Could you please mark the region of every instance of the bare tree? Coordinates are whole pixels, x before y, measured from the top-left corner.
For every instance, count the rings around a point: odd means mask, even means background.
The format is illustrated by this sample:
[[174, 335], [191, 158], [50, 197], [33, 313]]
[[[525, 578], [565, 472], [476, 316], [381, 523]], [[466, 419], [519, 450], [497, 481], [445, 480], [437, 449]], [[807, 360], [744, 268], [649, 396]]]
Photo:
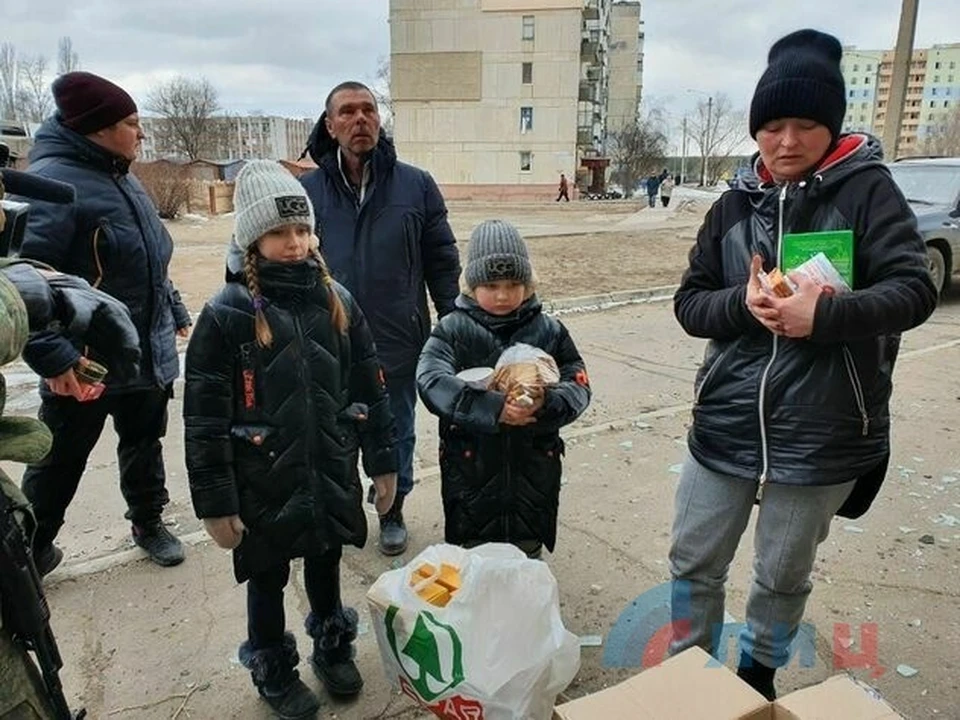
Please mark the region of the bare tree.
[[20, 89], [19, 62], [15, 46], [9, 42], [5, 42], [0, 45], [0, 116], [14, 120], [20, 119], [19, 94]]
[[64, 36], [59, 39], [58, 48], [57, 74], [60, 75], [80, 69], [80, 66], [78, 53], [73, 50], [72, 39], [68, 36]]
[[960, 156], [960, 106], [957, 106], [945, 117], [941, 123], [933, 128], [929, 133], [923, 144], [923, 153], [928, 155], [949, 156]]
[[190, 184], [186, 166], [164, 161], [145, 163], [136, 162], [130, 167], [153, 201], [161, 218], [168, 219], [176, 218], [183, 206], [187, 204], [190, 196]]
[[218, 94], [212, 84], [205, 78], [193, 79], [182, 76], [178, 76], [168, 82], [155, 86], [148, 95], [146, 109], [158, 115], [166, 121], [162, 124], [164, 131], [169, 134], [169, 140], [178, 153], [192, 160], [198, 159], [205, 147], [211, 119], [219, 109]]
[[46, 76], [47, 60], [43, 55], [37, 55], [20, 62], [19, 74], [20, 86], [18, 95], [20, 99], [20, 109], [24, 119], [37, 123], [41, 122], [51, 113], [53, 106], [53, 100], [49, 90]]
[[694, 115], [690, 120], [688, 133], [699, 151], [701, 159], [700, 184], [715, 184], [732, 153], [745, 139], [746, 111], [734, 109], [728, 96], [720, 92], [706, 101], [699, 102]]
[[627, 125], [607, 137], [607, 148], [612, 164], [614, 181], [622, 187], [625, 197], [631, 197], [639, 180], [647, 174], [660, 171], [663, 166], [668, 144], [667, 137], [663, 129], [665, 127], [661, 113], [656, 109], [633, 125]]
[[390, 78], [391, 68], [389, 56], [379, 56], [377, 62], [377, 68], [374, 81], [371, 86], [381, 117], [381, 123], [387, 133], [392, 135], [394, 114], [393, 103], [390, 91]]

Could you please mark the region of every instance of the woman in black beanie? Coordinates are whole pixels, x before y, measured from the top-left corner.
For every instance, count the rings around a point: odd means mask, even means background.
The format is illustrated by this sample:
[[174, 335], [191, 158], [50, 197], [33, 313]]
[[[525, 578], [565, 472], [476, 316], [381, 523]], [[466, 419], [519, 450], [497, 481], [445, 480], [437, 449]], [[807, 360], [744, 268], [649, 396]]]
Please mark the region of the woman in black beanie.
[[[722, 633], [726, 574], [755, 504], [759, 506], [754, 539], [754, 571], [740, 643], [739, 675], [768, 698], [775, 698], [774, 673], [789, 661], [789, 646], [798, 631], [811, 588], [810, 576], [818, 546], [827, 536], [834, 514], [857, 518], [869, 507], [885, 475], [889, 456], [891, 380], [901, 333], [922, 323], [937, 305], [915, 219], [883, 163], [880, 143], [871, 136], [840, 134], [846, 106], [839, 40], [814, 30], [800, 30], [774, 43], [750, 108], [750, 131], [758, 145], [752, 176], [719, 198], [706, 217], [675, 299], [675, 316], [688, 334], [710, 340], [696, 382], [693, 423], [677, 492], [670, 559], [674, 635], [671, 654], [696, 644], [712, 652]], [[776, 297], [761, 289], [760, 270], [795, 270], [798, 247], [814, 255], [819, 248], [845, 272], [851, 291], [837, 292], [795, 273], [790, 297]]]

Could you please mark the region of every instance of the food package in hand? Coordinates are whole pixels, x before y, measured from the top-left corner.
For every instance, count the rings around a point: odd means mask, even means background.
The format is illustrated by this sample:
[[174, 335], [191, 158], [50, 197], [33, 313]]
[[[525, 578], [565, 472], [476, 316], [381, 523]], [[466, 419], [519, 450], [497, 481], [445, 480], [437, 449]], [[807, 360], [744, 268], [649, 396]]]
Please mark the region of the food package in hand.
[[794, 294], [796, 287], [794, 283], [777, 268], [773, 268], [769, 273], [760, 270], [758, 276], [762, 289], [769, 295], [782, 298], [789, 297]]
[[511, 402], [527, 407], [532, 407], [542, 399], [545, 387], [558, 383], [560, 379], [559, 369], [553, 357], [544, 351], [531, 345], [521, 343], [512, 346], [503, 352], [497, 363], [490, 388], [504, 393]]
[[831, 289], [835, 295], [851, 291], [850, 287], [833, 264], [824, 253], [820, 252], [796, 268], [793, 272], [805, 274], [819, 286], [826, 289]]
[[[804, 262], [791, 272], [805, 275], [822, 288], [831, 290], [833, 294], [840, 294], [852, 290], [824, 253], [820, 252]], [[789, 276], [782, 273], [778, 268], [774, 268], [768, 273], [761, 271], [758, 275], [763, 290], [768, 294], [778, 297], [789, 297], [797, 291], [797, 285]]]

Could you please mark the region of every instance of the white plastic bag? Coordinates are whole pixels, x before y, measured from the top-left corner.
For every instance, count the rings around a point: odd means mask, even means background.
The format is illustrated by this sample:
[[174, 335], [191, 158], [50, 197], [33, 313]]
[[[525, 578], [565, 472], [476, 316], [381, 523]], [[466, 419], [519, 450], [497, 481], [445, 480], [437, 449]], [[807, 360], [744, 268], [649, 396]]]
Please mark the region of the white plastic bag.
[[[434, 545], [424, 550], [404, 568], [385, 572], [366, 594], [387, 679], [435, 715], [446, 720], [550, 720], [557, 695], [572, 681], [579, 669], [579, 645], [577, 637], [564, 628], [560, 615], [557, 583], [546, 563], [530, 560], [513, 545], [489, 544], [468, 550], [449, 545]], [[445, 607], [437, 607], [421, 599], [409, 582], [418, 568], [427, 563], [439, 569], [444, 563], [459, 568], [461, 585]]]

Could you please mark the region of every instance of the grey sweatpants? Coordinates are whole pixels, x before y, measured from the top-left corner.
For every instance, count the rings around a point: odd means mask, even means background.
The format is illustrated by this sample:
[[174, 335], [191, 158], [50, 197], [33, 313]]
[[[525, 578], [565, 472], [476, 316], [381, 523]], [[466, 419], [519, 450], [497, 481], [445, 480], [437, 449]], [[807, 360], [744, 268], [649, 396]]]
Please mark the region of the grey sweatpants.
[[[754, 539], [753, 577], [746, 608], [746, 621], [740, 633], [740, 649], [767, 667], [779, 668], [789, 661], [789, 646], [797, 633], [812, 586], [810, 578], [818, 545], [828, 536], [831, 520], [852, 490], [854, 481], [839, 485], [823, 486], [797, 486], [767, 483], [760, 504]], [[720, 474], [705, 468], [688, 454], [682, 469], [677, 490], [669, 560], [672, 579], [672, 615], [674, 638], [669, 651], [671, 656], [695, 644], [713, 654], [723, 629], [725, 590], [728, 569], [751, 514], [757, 490], [757, 483]]]

